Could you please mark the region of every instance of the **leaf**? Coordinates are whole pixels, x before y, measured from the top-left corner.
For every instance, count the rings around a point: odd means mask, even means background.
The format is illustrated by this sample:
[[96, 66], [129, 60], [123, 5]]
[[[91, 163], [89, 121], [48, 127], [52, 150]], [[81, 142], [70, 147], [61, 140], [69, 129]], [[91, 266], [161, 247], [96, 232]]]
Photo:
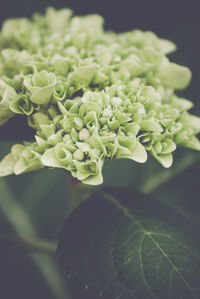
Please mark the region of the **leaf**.
[[[98, 192], [90, 199], [73, 212], [64, 225], [61, 235], [58, 250], [58, 257], [66, 275], [71, 276], [71, 285], [75, 287], [75, 293], [77, 294], [78, 283], [82, 282], [77, 298], [105, 298], [142, 299], [147, 298], [178, 299], [199, 298], [200, 294], [200, 264], [198, 232], [197, 228], [164, 204], [158, 201], [129, 190], [116, 189], [111, 192]], [[84, 286], [86, 291], [80, 291]]]
[[[3, 202], [8, 202], [8, 192], [3, 193], [1, 182], [7, 182], [7, 191], [11, 191], [13, 195], [13, 202], [17, 201], [22, 206], [24, 213], [28, 215], [38, 234], [38, 237], [51, 240], [57, 239], [58, 232], [69, 212], [71, 203], [69, 202], [70, 194], [70, 184], [67, 180], [65, 170], [57, 169], [44, 169], [28, 173], [17, 176], [11, 176], [4, 178], [0, 178], [0, 204], [1, 202], [1, 197]], [[10, 149], [13, 144], [12, 142], [0, 142], [0, 158], [4, 156]], [[8, 206], [8, 212], [10, 215], [10, 206]], [[28, 224], [21, 226], [25, 229]], [[27, 236], [31, 237], [29, 232]], [[55, 196], [56, 198], [56, 204], [55, 201]], [[21, 219], [20, 215], [19, 219]]]
[[199, 152], [190, 151], [182, 148], [177, 150], [174, 154], [174, 160], [173, 165], [169, 168], [164, 168], [153, 158], [149, 155], [148, 161], [144, 164], [139, 164], [129, 160], [111, 160], [113, 161], [106, 160], [103, 168], [104, 186], [120, 187], [127, 188], [134, 188], [139, 191], [146, 194], [150, 194], [155, 190], [169, 181], [170, 182], [175, 177], [183, 171], [189, 168], [194, 166], [200, 160], [200, 156]]
[[[52, 294], [52, 297], [43, 297], [46, 298], [53, 298], [64, 299], [69, 298], [65, 286], [64, 286], [61, 274], [54, 259], [47, 254], [41, 254], [35, 253], [28, 256], [24, 255], [18, 254], [18, 247], [16, 247], [16, 252], [14, 253], [15, 249], [10, 252], [10, 248], [6, 247], [9, 252], [9, 258], [13, 259], [13, 263], [19, 267], [17, 275], [21, 275], [21, 267], [23, 267], [27, 276], [27, 280], [31, 287], [35, 287], [35, 283], [31, 283], [31, 278], [34, 279], [33, 274], [40, 277], [40, 282], [42, 281], [44, 285], [43, 288], [46, 293]], [[0, 188], [1, 192], [0, 197], [0, 210], [1, 222], [3, 219], [3, 224], [17, 237], [25, 239], [38, 238], [37, 232], [33, 226], [30, 218], [23, 207], [19, 202], [18, 198], [14, 195], [6, 180], [2, 178], [0, 180]], [[15, 296], [21, 297], [19, 292], [23, 292], [21, 285], [15, 286], [15, 282], [12, 273], [9, 274], [10, 281], [8, 281], [7, 275], [3, 276], [2, 273], [7, 274], [6, 271], [13, 271], [13, 267], [8, 258], [8, 251], [6, 258], [2, 257], [3, 251], [5, 251], [1, 243], [0, 258], [1, 267], [0, 272], [0, 278], [3, 286], [9, 282], [16, 292]], [[12, 289], [5, 292], [7, 293], [2, 292], [5, 296], [11, 292], [13, 297]], [[4, 259], [6, 260], [8, 268], [6, 268]], [[2, 232], [2, 224], [1, 226], [1, 234]], [[18, 259], [20, 259], [20, 266], [18, 260]], [[40, 289], [39, 284], [37, 289]]]
[[[199, 215], [200, 209], [200, 205], [199, 196], [195, 196], [199, 193], [199, 176], [200, 162], [196, 161], [195, 165], [188, 165], [187, 169], [182, 168], [182, 172], [178, 175], [171, 179], [161, 186], [152, 191], [152, 196], [155, 198], [159, 198], [159, 201], [161, 201], [172, 208], [176, 212], [184, 216], [185, 220], [193, 223], [200, 226], [200, 219]], [[187, 164], [190, 161], [185, 161]], [[148, 185], [145, 186], [148, 188]]]
[[[138, 190], [143, 193], [148, 194], [150, 194], [163, 185], [165, 185], [168, 183], [172, 184], [171, 183], [174, 178], [179, 175], [184, 171], [185, 171], [186, 173], [189, 168], [193, 168], [196, 163], [199, 163], [200, 159], [200, 157], [199, 153], [190, 152], [186, 150], [181, 149], [181, 151], [177, 151], [175, 155], [174, 162], [172, 166], [170, 168], [166, 169], [161, 168], [160, 165], [156, 165], [154, 160], [152, 159], [145, 169], [141, 169], [140, 178], [140, 179], [138, 183]], [[171, 185], [167, 184], [173, 192], [176, 188], [171, 188]]]

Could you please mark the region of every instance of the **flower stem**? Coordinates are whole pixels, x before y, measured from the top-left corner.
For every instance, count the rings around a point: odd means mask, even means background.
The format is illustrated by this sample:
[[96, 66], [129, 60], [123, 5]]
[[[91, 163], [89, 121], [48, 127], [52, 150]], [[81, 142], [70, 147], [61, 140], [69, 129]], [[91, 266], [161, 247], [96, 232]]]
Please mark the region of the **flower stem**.
[[4, 236], [0, 238], [0, 244], [3, 243], [9, 244], [11, 245], [15, 245], [20, 247], [27, 251], [32, 252], [37, 252], [44, 253], [55, 254], [56, 253], [57, 243], [55, 242], [46, 241], [38, 239], [29, 239], [21, 238], [13, 236]]
[[70, 175], [68, 176], [70, 188], [70, 212], [71, 212], [77, 207], [90, 196], [90, 194], [95, 191], [97, 187], [84, 184], [80, 181]]

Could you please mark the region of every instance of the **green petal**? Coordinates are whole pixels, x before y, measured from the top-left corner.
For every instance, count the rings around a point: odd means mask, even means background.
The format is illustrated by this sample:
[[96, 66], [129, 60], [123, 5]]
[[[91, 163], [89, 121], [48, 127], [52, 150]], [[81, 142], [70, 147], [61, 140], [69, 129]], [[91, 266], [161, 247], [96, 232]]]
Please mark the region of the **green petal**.
[[90, 145], [88, 143], [84, 142], [76, 142], [76, 144], [81, 151], [84, 152], [89, 152], [91, 149]]
[[53, 84], [43, 88], [37, 91], [33, 94], [32, 94], [31, 98], [30, 98], [32, 102], [36, 104], [43, 105], [48, 104], [48, 103], [50, 100], [55, 84], [54, 82]]
[[6, 176], [12, 174], [14, 172], [15, 160], [14, 161], [13, 156], [10, 152], [10, 154], [6, 155], [0, 163], [0, 177], [2, 176]]
[[43, 137], [48, 138], [55, 133], [55, 125], [53, 124], [42, 124], [38, 127], [40, 127], [41, 133], [43, 136]]
[[63, 76], [67, 76], [71, 62], [69, 58], [70, 57], [64, 57], [60, 55], [56, 54], [53, 58], [52, 61], [52, 65], [54, 69], [55, 74], [58, 75]]
[[43, 168], [43, 166], [39, 158], [38, 159], [37, 156], [33, 159], [30, 160], [32, 161], [27, 161], [23, 158], [25, 157], [20, 157], [20, 158], [16, 163], [14, 169], [14, 173], [17, 175], [31, 171], [34, 171]]
[[134, 136], [127, 137], [125, 136], [118, 136], [117, 139], [116, 139], [120, 147], [126, 148], [127, 149], [131, 152], [135, 148], [136, 144], [136, 137]]
[[150, 86], [146, 86], [142, 88], [140, 94], [142, 96], [147, 99], [154, 101], [156, 101], [160, 102], [161, 98], [160, 94], [157, 92], [156, 91], [154, 88], [155, 87]]
[[168, 168], [172, 165], [173, 161], [173, 157], [171, 153], [167, 154], [159, 154], [157, 155], [153, 149], [152, 149], [151, 153], [154, 157], [163, 167]]
[[[68, 111], [63, 104], [64, 103], [58, 102], [57, 104], [60, 111], [63, 115], [71, 116], [75, 116], [73, 117], [77, 116], [76, 113], [72, 112], [73, 111]], [[67, 101], [68, 103], [70, 102], [68, 101]]]
[[11, 86], [7, 85], [4, 81], [0, 80], [0, 125], [2, 125], [10, 118], [15, 114], [9, 109], [10, 104], [17, 98], [17, 95], [15, 91]]
[[46, 114], [39, 112], [38, 112], [34, 113], [35, 114], [29, 116], [28, 119], [28, 124], [29, 126], [34, 128], [37, 129], [41, 126], [40, 125], [46, 124], [50, 124], [50, 122], [49, 118]]
[[103, 164], [103, 160], [96, 161], [94, 160], [89, 160], [91, 161], [84, 162], [80, 162], [80, 164], [78, 164], [77, 171], [77, 178], [83, 182], [83, 183], [91, 185], [97, 185], [102, 184], [103, 180], [102, 174], [101, 172]]
[[181, 98], [174, 96], [171, 102], [173, 106], [177, 108], [180, 111], [188, 110], [192, 108], [194, 106], [193, 102], [190, 101], [186, 99], [182, 98]]
[[93, 102], [95, 103], [91, 102], [87, 102], [87, 103], [82, 104], [79, 110], [79, 114], [83, 117], [85, 117], [86, 116], [88, 112], [96, 112], [98, 116], [100, 114], [102, 110], [101, 105], [98, 105], [100, 104]]
[[32, 102], [38, 104], [43, 105], [48, 103], [49, 102], [55, 86], [56, 84], [56, 78], [55, 74], [51, 73], [46, 72], [48, 71], [43, 70], [41, 72], [35, 73], [30, 77], [25, 78], [23, 83], [24, 85], [31, 93], [32, 94], [30, 98]]
[[20, 144], [16, 144], [12, 146], [11, 151], [12, 155], [14, 160], [17, 161], [20, 159], [21, 155], [25, 148], [26, 147]]
[[96, 71], [92, 80], [92, 83], [95, 84], [101, 84], [105, 83], [108, 79], [108, 78], [104, 73], [100, 71]]
[[176, 145], [171, 139], [167, 138], [163, 140], [162, 143], [162, 154], [167, 154], [172, 152], [176, 150]]
[[29, 75], [34, 75], [32, 74], [37, 73], [37, 69], [35, 65], [30, 63], [31, 64], [27, 64], [23, 65], [22, 70], [21, 68], [20, 74], [23, 78], [27, 77]]
[[147, 154], [145, 149], [143, 145], [142, 145], [138, 142], [137, 142], [133, 152], [131, 155], [132, 159], [133, 160], [139, 163], [145, 163], [147, 160]]
[[9, 105], [10, 110], [17, 114], [24, 114], [29, 115], [33, 113], [34, 108], [28, 97], [25, 95], [21, 95], [14, 101]]
[[113, 114], [116, 119], [119, 123], [120, 125], [126, 123], [130, 122], [132, 120], [130, 116], [125, 113], [123, 113], [119, 111], [118, 112], [117, 110], [113, 112]]
[[49, 82], [49, 75], [47, 71], [45, 70], [43, 70], [39, 72], [33, 74], [32, 77], [31, 82], [32, 80], [32, 85], [35, 87], [43, 87], [47, 86], [47, 85], [52, 82]]
[[160, 79], [163, 85], [168, 88], [179, 89], [183, 89], [187, 87], [190, 82], [191, 78], [191, 72], [187, 67], [181, 66], [177, 64], [169, 62], [166, 58], [161, 65], [158, 72], [158, 76]]
[[140, 124], [142, 130], [146, 131], [161, 132], [163, 131], [163, 129], [161, 125], [157, 122], [156, 121], [155, 119], [146, 119], [148, 120], [143, 120]]
[[68, 26], [70, 25], [68, 24], [72, 15], [72, 10], [67, 8], [57, 10], [51, 7], [48, 7], [46, 11], [45, 19], [47, 23], [49, 30], [55, 32], [53, 31], [57, 32], [62, 30]]
[[41, 160], [43, 164], [44, 165], [50, 167], [63, 167], [62, 163], [57, 159], [55, 154], [55, 150], [54, 148], [50, 148], [49, 150], [48, 148], [42, 156]]
[[116, 147], [117, 147], [116, 158], [121, 159], [130, 159], [140, 163], [144, 163], [147, 159], [147, 154], [145, 148], [137, 141], [136, 140], [135, 136], [130, 136], [132, 137], [119, 137], [117, 138]]
[[101, 138], [96, 131], [94, 131], [91, 136], [88, 140], [89, 145], [93, 148], [97, 149], [102, 153], [105, 155], [106, 154], [106, 150], [104, 145], [101, 139]]
[[48, 137], [47, 143], [52, 146], [54, 146], [62, 141], [62, 138], [60, 134], [58, 132], [57, 134], [53, 134]]
[[81, 66], [72, 73], [71, 73], [69, 77], [71, 81], [77, 83], [75, 84], [80, 85], [85, 84], [87, 86], [91, 83], [95, 73], [96, 67], [92, 66]]
[[155, 153], [158, 154], [162, 152], [162, 145], [160, 141], [156, 142], [155, 143], [153, 146]]
[[20, 70], [23, 65], [28, 61], [29, 57], [29, 56], [26, 50], [19, 51], [15, 49], [5, 49], [3, 50], [2, 50], [1, 54], [4, 61], [7, 72], [14, 74], [17, 74]]
[[141, 75], [144, 71], [144, 67], [140, 59], [137, 55], [133, 54], [131, 54], [128, 58], [120, 63], [120, 72], [123, 72], [124, 69], [131, 73], [134, 77]]
[[200, 117], [194, 115], [188, 114], [187, 118], [184, 118], [183, 123], [185, 125], [187, 125], [193, 128], [195, 132], [195, 134], [196, 134], [200, 132]]
[[54, 102], [61, 101], [63, 101], [66, 97], [67, 93], [67, 89], [65, 85], [61, 83], [57, 83], [53, 92], [52, 97], [54, 100]]
[[124, 130], [125, 130], [127, 134], [135, 135], [135, 137], [138, 133], [140, 128], [139, 124], [135, 123], [137, 122], [131, 122], [133, 123], [129, 123], [124, 126]]
[[56, 158], [60, 163], [61, 161], [61, 164], [67, 168], [68, 168], [69, 165], [72, 161], [72, 154], [65, 145], [64, 143], [58, 143], [59, 144], [56, 144], [55, 148], [54, 148], [55, 150], [55, 154]]
[[89, 131], [92, 131], [99, 128], [99, 122], [95, 111], [92, 111], [88, 112], [86, 116], [84, 118], [84, 122]]
[[161, 52], [166, 55], [167, 54], [169, 54], [175, 51], [176, 49], [176, 45], [172, 42], [168, 40], [164, 39], [159, 39], [158, 42], [158, 46]]
[[200, 150], [200, 142], [197, 137], [193, 136], [190, 138], [190, 140], [184, 142], [184, 141], [179, 145], [192, 149], [196, 150]]

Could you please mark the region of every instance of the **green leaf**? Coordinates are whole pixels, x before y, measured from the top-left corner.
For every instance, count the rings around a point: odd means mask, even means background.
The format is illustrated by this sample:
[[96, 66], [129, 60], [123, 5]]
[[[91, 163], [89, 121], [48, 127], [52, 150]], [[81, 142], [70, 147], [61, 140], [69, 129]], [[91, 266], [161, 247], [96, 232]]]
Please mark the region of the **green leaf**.
[[61, 235], [58, 251], [58, 256], [66, 274], [72, 276], [71, 281], [75, 281], [76, 288], [79, 281], [85, 286], [85, 291], [78, 295], [83, 297], [87, 291], [88, 297], [83, 298], [98, 298], [97, 295], [107, 298], [142, 299], [147, 298], [178, 299], [199, 298], [200, 294], [200, 259], [199, 252], [200, 242], [198, 238], [198, 228], [165, 204], [129, 190], [117, 189], [110, 192], [99, 192], [73, 212], [64, 225]]
[[[185, 156], [185, 164], [188, 164], [187, 169], [184, 169], [184, 165], [182, 165], [182, 169], [177, 165], [176, 171], [180, 172], [179, 175], [172, 176], [170, 180], [165, 182], [166, 183], [160, 186], [161, 187], [153, 189], [152, 196], [155, 198], [159, 198], [159, 200], [164, 202], [165, 204], [169, 206], [174, 210], [183, 215], [186, 221], [192, 222], [196, 225], [200, 225], [200, 216], [199, 218], [200, 205], [199, 196], [196, 195], [199, 194], [199, 178], [198, 174], [200, 165], [200, 161], [196, 160], [193, 165], [191, 163], [189, 166], [189, 160], [190, 162], [189, 156]], [[148, 184], [145, 186], [148, 187]], [[146, 191], [144, 187], [144, 191]]]
[[[51, 171], [46, 169], [39, 172], [34, 172], [19, 176], [12, 176], [5, 178], [0, 178], [0, 260], [1, 294], [5, 299], [18, 297], [21, 298], [64, 299], [71, 298], [63, 282], [62, 275], [54, 255], [36, 252], [28, 254], [27, 250], [10, 242], [3, 242], [3, 236], [30, 240], [38, 238], [51, 241], [56, 241], [58, 231], [66, 216], [70, 209], [68, 201], [69, 195], [69, 186], [64, 173], [60, 170]], [[13, 144], [13, 142], [0, 141], [0, 157], [1, 159]], [[58, 200], [55, 206], [55, 196]]]
[[[43, 298], [54, 298], [63, 299], [70, 298], [67, 293], [64, 286], [61, 274], [53, 257], [46, 254], [32, 254], [28, 256], [25, 252], [20, 253], [18, 247], [13, 247], [12, 252], [8, 246], [6, 248], [6, 254], [4, 258], [2, 255], [5, 251], [1, 242], [0, 251], [0, 260], [1, 266], [0, 273], [2, 288], [1, 286], [1, 291], [5, 298], [8, 298], [7, 295], [12, 294], [10, 298], [14, 296], [13, 294], [15, 289], [15, 296], [19, 296], [20, 298], [24, 298], [23, 294], [27, 292], [22, 289], [20, 276], [23, 277], [23, 282], [28, 283], [30, 288], [29, 289], [30, 298], [32, 298], [32, 288], [38, 288], [36, 297], [41, 296]], [[19, 201], [19, 198], [13, 194], [11, 186], [6, 179], [0, 178], [0, 188], [1, 192], [0, 201], [1, 231], [2, 234], [2, 222], [4, 227], [8, 227], [10, 232], [17, 238], [27, 239], [34, 238], [38, 238], [38, 233], [35, 229], [29, 216]], [[7, 284], [10, 283], [10, 288], [4, 292], [5, 283]], [[41, 279], [37, 283], [37, 276]], [[5, 260], [7, 264], [7, 269], [5, 266]], [[48, 293], [47, 297], [43, 294]], [[36, 281], [32, 283], [31, 279]], [[21, 269], [25, 272], [22, 274]], [[15, 279], [13, 275], [17, 275]], [[16, 280], [18, 284], [16, 287]], [[9, 273], [9, 279], [7, 278]], [[40, 283], [42, 282], [43, 286]]]
[[[193, 166], [200, 161], [200, 153], [181, 148], [176, 151], [174, 157], [174, 161], [173, 165], [169, 168], [164, 168], [150, 155], [147, 163], [143, 164], [134, 163], [134, 161], [115, 159], [111, 161], [107, 160], [106, 161], [103, 168], [104, 186], [120, 187], [127, 188], [134, 188], [139, 191], [146, 194], [150, 194], [161, 186], [168, 182], [171, 182], [173, 178], [177, 176], [185, 170], [187, 174], [187, 169]], [[169, 183], [169, 187], [171, 186]]]

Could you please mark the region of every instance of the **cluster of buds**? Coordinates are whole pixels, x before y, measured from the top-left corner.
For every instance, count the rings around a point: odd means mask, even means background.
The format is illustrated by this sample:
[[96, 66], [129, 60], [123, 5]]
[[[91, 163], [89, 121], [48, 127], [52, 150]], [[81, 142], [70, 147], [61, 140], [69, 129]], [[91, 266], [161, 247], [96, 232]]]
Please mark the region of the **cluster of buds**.
[[95, 185], [103, 183], [102, 170], [105, 159], [130, 159], [139, 163], [145, 163], [149, 153], [165, 167], [170, 167], [173, 161], [172, 154], [178, 146], [182, 146], [200, 150], [200, 142], [196, 136], [200, 131], [200, 118], [187, 112], [193, 105], [191, 101], [177, 96], [175, 90], [184, 89], [190, 83], [191, 75], [189, 68], [172, 63], [166, 56], [177, 48], [172, 42], [157, 37], [154, 33], [135, 30], [123, 33], [106, 32], [103, 28], [103, 18], [98, 15], [79, 16], [72, 17], [72, 11], [68, 9], [56, 10], [48, 8], [45, 15], [35, 14], [31, 20], [25, 19], [9, 19], [3, 24], [0, 36], [0, 126], [16, 114], [22, 114], [27, 116], [28, 125], [35, 129], [34, 141], [21, 144], [15, 144], [8, 155], [0, 162], [0, 176], [12, 174], [18, 174], [46, 167], [55, 167], [64, 168], [83, 183]]

